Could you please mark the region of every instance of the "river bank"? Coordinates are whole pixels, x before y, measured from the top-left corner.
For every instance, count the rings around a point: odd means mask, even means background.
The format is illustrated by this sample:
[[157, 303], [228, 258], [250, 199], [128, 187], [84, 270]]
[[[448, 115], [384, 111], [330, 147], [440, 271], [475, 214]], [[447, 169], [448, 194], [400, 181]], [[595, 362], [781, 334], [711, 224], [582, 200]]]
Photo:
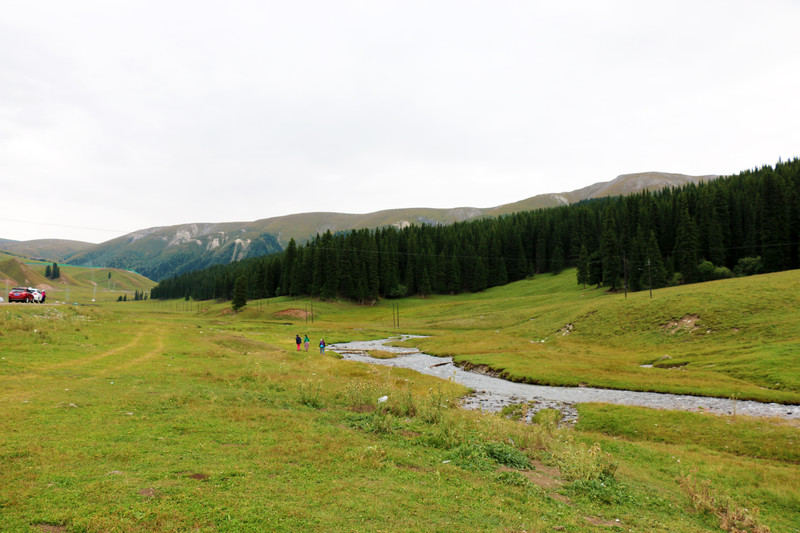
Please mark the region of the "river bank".
[[[511, 382], [489, 374], [461, 369], [448, 357], [436, 357], [419, 352], [416, 348], [389, 347], [388, 343], [420, 337], [409, 335], [387, 339], [331, 344], [328, 349], [341, 355], [344, 359], [372, 364], [410, 369], [447, 380], [451, 380], [470, 388], [473, 392], [462, 399], [461, 407], [498, 413], [505, 406], [531, 402], [529, 416], [542, 409], [551, 408], [561, 410], [566, 424], [578, 419], [575, 405], [579, 403], [596, 402], [664, 409], [712, 413], [722, 415], [739, 415], [800, 420], [800, 405], [787, 405], [721, 398], [582, 387], [553, 387]], [[368, 351], [379, 350], [396, 354], [393, 358], [381, 359], [370, 357]]]

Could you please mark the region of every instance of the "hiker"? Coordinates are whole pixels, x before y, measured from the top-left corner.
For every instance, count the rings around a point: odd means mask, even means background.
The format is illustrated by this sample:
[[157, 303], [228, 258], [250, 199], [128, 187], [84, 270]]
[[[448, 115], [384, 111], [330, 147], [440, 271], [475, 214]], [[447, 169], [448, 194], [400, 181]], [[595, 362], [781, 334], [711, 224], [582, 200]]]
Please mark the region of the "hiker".
[[296, 342], [297, 347], [297, 351], [300, 351], [300, 346], [302, 341], [299, 335], [297, 335], [295, 340]]
[[324, 339], [320, 339], [319, 348], [320, 346], [320, 354], [324, 354], [325, 352], [325, 347], [326, 345]]
[[303, 339], [305, 351], [308, 352], [310, 340], [307, 335], [304, 335], [304, 339]]

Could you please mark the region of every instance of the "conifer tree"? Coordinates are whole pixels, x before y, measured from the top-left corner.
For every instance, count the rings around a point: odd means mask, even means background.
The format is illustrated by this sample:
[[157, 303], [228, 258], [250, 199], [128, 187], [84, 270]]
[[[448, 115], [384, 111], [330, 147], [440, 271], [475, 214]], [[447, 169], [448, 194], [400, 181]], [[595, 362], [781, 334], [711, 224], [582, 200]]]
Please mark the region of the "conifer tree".
[[547, 269], [547, 243], [544, 228], [541, 227], [537, 229], [537, 233], [535, 251], [535, 270], [537, 274], [545, 272]]
[[698, 251], [697, 232], [696, 225], [689, 213], [685, 198], [682, 198], [681, 202], [678, 207], [676, 230], [675, 245], [673, 253], [673, 258], [676, 271], [682, 274], [684, 283], [694, 283], [697, 279]]
[[786, 195], [777, 176], [772, 171], [768, 171], [762, 180], [760, 195], [760, 210], [759, 219], [762, 223], [760, 239], [761, 245], [761, 254], [765, 272], [775, 272], [787, 267], [788, 230], [787, 208], [785, 202]]
[[479, 292], [488, 288], [488, 275], [485, 263], [482, 257], [478, 256], [475, 263], [475, 271], [473, 276], [472, 291], [475, 292]]
[[236, 279], [233, 292], [232, 311], [237, 312], [246, 305], [247, 295], [247, 278], [243, 275], [239, 275]]
[[282, 276], [280, 287], [280, 295], [294, 295], [291, 293], [292, 283], [292, 276], [296, 258], [297, 256], [297, 245], [293, 237], [291, 238], [283, 255]]
[[577, 260], [577, 283], [585, 288], [587, 283], [589, 282], [589, 261], [588, 252], [585, 244], [581, 244]]
[[603, 219], [603, 230], [601, 241], [602, 279], [602, 284], [612, 290], [616, 288], [622, 271], [621, 266], [622, 259], [616, 234], [616, 226], [611, 206], [607, 206], [604, 212]]
[[667, 274], [655, 234], [651, 231], [646, 249], [645, 258], [645, 266], [648, 270], [647, 275], [647, 283], [644, 282], [644, 272], [643, 277], [642, 287], [649, 288], [660, 288], [667, 285]]
[[454, 255], [451, 257], [446, 270], [446, 281], [445, 290], [451, 294], [457, 294], [461, 289], [460, 263], [457, 257]]
[[550, 265], [550, 271], [554, 274], [558, 274], [563, 270], [564, 266], [564, 259], [562, 250], [560, 245], [557, 241], [551, 254]]
[[380, 284], [379, 259], [379, 255], [375, 239], [365, 231], [364, 240], [365, 244], [364, 247], [365, 251], [367, 292], [366, 298], [369, 300], [376, 300], [379, 296]]

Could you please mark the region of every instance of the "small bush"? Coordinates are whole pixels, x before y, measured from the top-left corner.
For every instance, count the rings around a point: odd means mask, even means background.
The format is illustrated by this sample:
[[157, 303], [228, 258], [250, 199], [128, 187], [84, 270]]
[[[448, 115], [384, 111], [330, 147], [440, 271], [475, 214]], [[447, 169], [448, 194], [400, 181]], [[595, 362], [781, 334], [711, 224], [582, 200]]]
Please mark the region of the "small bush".
[[764, 269], [762, 260], [760, 256], [756, 257], [746, 257], [739, 259], [736, 266], [734, 268], [734, 273], [737, 277], [754, 275], [763, 273]]
[[319, 381], [314, 382], [308, 379], [307, 381], [300, 383], [298, 387], [298, 391], [300, 396], [300, 403], [316, 409], [320, 409], [324, 406], [320, 396], [321, 385]]
[[514, 471], [503, 471], [498, 474], [496, 478], [498, 482], [509, 485], [514, 486], [524, 486], [528, 485], [528, 480], [521, 473]]
[[489, 457], [499, 463], [513, 468], [522, 469], [530, 468], [530, 460], [523, 452], [507, 444], [494, 442], [486, 442], [484, 446]]
[[420, 417], [425, 423], [433, 425], [438, 424], [442, 421], [445, 411], [450, 405], [440, 386], [436, 390], [432, 389], [429, 390], [429, 395], [423, 399], [422, 403], [419, 408], [419, 413]]
[[417, 408], [413, 396], [409, 387], [404, 390], [397, 390], [389, 399], [386, 409], [388, 410], [398, 417], [414, 417], [417, 413]]
[[460, 445], [453, 449], [452, 456], [455, 463], [464, 468], [474, 470], [491, 470], [496, 468], [498, 464], [518, 469], [530, 468], [530, 461], [524, 453], [517, 449], [504, 443], [471, 441]]
[[529, 403], [524, 403], [522, 404], [515, 404], [504, 406], [501, 410], [499, 414], [504, 417], [508, 419], [518, 421], [525, 420], [527, 416], [528, 409]]
[[561, 411], [554, 409], [543, 409], [535, 413], [532, 419], [533, 423], [543, 426], [551, 431], [556, 428], [563, 417]]
[[377, 398], [381, 396], [378, 389], [373, 383], [357, 379], [350, 381], [345, 388], [345, 401], [350, 408], [359, 409], [366, 405], [373, 406]]
[[610, 454], [602, 452], [600, 445], [596, 443], [590, 447], [583, 443], [575, 443], [571, 436], [564, 444], [563, 449], [555, 454], [555, 459], [564, 478], [569, 481], [589, 481], [612, 478], [618, 465]]
[[572, 496], [578, 498], [584, 498], [592, 502], [610, 505], [618, 505], [634, 501], [632, 494], [627, 487], [619, 483], [612, 477], [605, 477], [588, 481], [581, 480], [575, 481], [567, 487], [567, 492]]
[[727, 495], [718, 493], [711, 485], [710, 480], [694, 480], [692, 474], [680, 475], [677, 480], [681, 487], [688, 496], [694, 508], [702, 512], [710, 513], [718, 518], [721, 529], [732, 533], [769, 533], [770, 529], [766, 526], [758, 524], [758, 516], [759, 512], [758, 508], [749, 509], [740, 507]]
[[435, 424], [433, 433], [428, 436], [427, 441], [428, 445], [441, 449], [452, 449], [463, 443], [465, 431], [464, 433], [462, 426], [458, 424], [454, 418], [449, 416], [442, 416]]

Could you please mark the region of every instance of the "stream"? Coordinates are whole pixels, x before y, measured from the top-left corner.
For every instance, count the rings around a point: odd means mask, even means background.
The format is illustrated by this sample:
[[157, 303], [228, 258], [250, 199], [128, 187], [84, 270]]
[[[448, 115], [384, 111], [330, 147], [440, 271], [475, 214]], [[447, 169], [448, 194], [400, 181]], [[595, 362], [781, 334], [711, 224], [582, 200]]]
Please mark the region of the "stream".
[[[529, 402], [536, 402], [528, 412], [529, 416], [542, 409], [550, 408], [562, 411], [564, 424], [575, 423], [578, 414], [574, 404], [593, 402], [638, 406], [661, 409], [690, 411], [729, 415], [742, 415], [758, 417], [772, 417], [788, 419], [800, 419], [800, 405], [789, 405], [723, 398], [593, 388], [589, 387], [556, 387], [517, 383], [481, 373], [463, 370], [455, 365], [450, 357], [436, 357], [420, 352], [416, 349], [388, 346], [387, 343], [416, 338], [421, 336], [404, 335], [388, 339], [331, 344], [328, 349], [341, 355], [344, 359], [378, 365], [411, 369], [421, 373], [456, 382], [470, 388], [473, 392], [462, 399], [461, 407], [492, 412], [500, 411], [504, 406]], [[366, 355], [371, 349], [398, 354], [395, 358], [379, 359]]]

